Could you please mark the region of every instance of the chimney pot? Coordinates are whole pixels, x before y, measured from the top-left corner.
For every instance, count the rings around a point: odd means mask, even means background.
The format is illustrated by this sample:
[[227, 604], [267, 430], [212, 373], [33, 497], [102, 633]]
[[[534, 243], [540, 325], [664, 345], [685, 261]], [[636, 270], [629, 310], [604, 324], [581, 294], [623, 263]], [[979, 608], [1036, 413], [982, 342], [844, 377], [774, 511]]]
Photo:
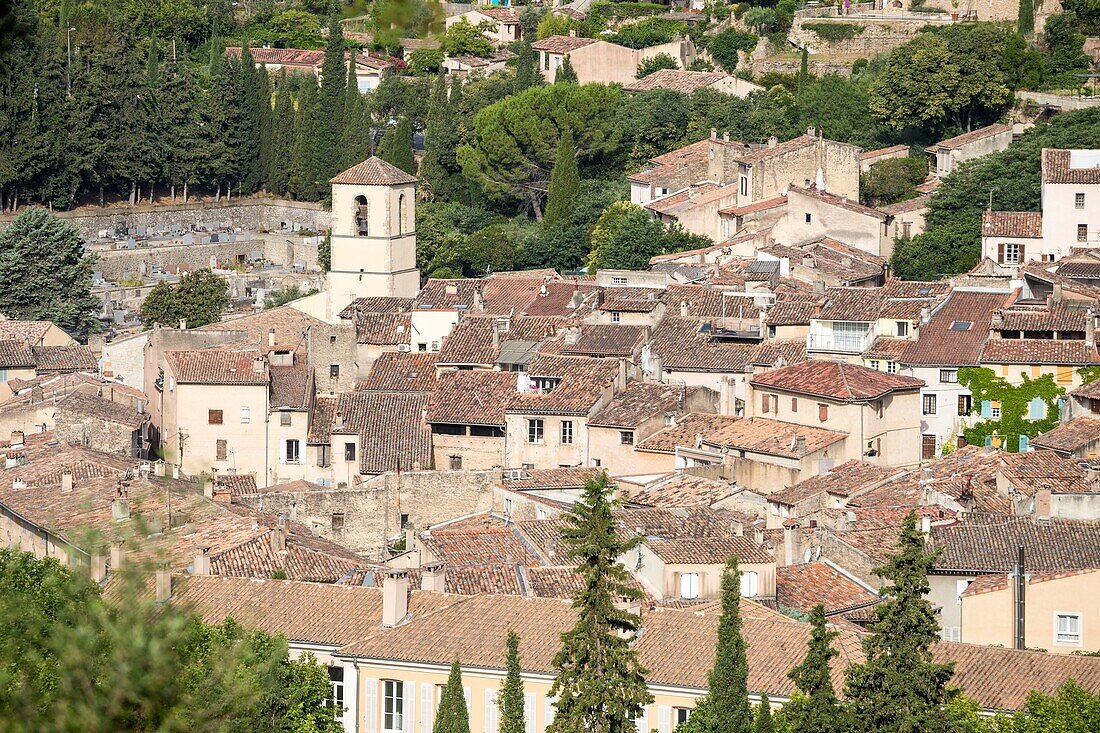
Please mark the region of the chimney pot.
[[124, 521], [130, 519], [131, 514], [130, 507], [127, 496], [120, 491], [120, 495], [112, 502], [112, 516], [115, 522]]
[[383, 599], [382, 626], [388, 628], [395, 627], [404, 621], [408, 615], [408, 594], [409, 588], [408, 571], [404, 569], [390, 569], [385, 572], [383, 583]]
[[125, 552], [123, 543], [120, 541], [112, 544], [109, 553], [109, 562], [111, 571], [116, 572], [123, 567], [125, 560]]
[[73, 482], [73, 473], [69, 470], [64, 470], [61, 476], [61, 493], [71, 493], [74, 487]]
[[209, 548], [204, 546], [196, 555], [194, 559], [192, 571], [192, 575], [210, 575], [211, 571], [210, 565]]
[[270, 536], [271, 548], [273, 552], [282, 552], [286, 550], [286, 530], [281, 520], [278, 525], [271, 530]]
[[165, 603], [170, 600], [172, 592], [172, 580], [170, 570], [166, 568], [161, 568], [156, 571], [156, 601], [159, 603]]
[[784, 565], [788, 566], [800, 563], [802, 555], [801, 548], [801, 537], [799, 526], [796, 522], [788, 522], [784, 527], [783, 533], [784, 549]]
[[15, 430], [17, 431], [12, 431], [10, 441], [12, 449], [24, 447], [25, 441], [25, 436], [23, 431]]
[[101, 554], [93, 554], [90, 559], [90, 575], [92, 582], [101, 583], [105, 580], [107, 573], [107, 558]]
[[1042, 519], [1050, 519], [1052, 512], [1052, 506], [1051, 489], [1048, 487], [1042, 487], [1037, 490], [1035, 497], [1035, 517]]
[[680, 305], [680, 318], [687, 318], [689, 315], [689, 308], [688, 304], [686, 300], [681, 300]]
[[179, 321], [179, 330], [186, 330], [187, 328], [187, 322], [186, 318], [181, 318]]
[[270, 328], [268, 334], [268, 343], [269, 347], [274, 347], [276, 344], [276, 331], [274, 328]]
[[921, 516], [920, 524], [921, 528], [921, 532], [926, 535], [930, 534], [931, 526], [931, 517], [926, 514]]
[[425, 591], [442, 593], [445, 592], [445, 568], [442, 562], [433, 562], [424, 566], [421, 578], [421, 589]]

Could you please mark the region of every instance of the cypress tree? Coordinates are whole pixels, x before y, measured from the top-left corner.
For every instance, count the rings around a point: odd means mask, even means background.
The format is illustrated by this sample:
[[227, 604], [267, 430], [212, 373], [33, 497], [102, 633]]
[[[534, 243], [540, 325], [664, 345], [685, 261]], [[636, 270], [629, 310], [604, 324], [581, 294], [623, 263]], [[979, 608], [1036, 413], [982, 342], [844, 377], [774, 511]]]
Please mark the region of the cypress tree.
[[263, 112], [262, 107], [270, 102], [264, 97], [266, 82], [261, 77], [261, 72], [256, 67], [247, 42], [242, 47], [241, 60], [238, 68], [236, 97], [240, 101], [236, 113], [237, 121], [236, 134], [232, 142], [232, 148], [236, 161], [236, 171], [242, 193], [250, 193], [258, 189], [262, 180], [262, 163], [260, 154], [262, 142]]
[[419, 170], [419, 177], [422, 183], [422, 192], [425, 198], [431, 200], [441, 196], [445, 193], [447, 179], [451, 172], [447, 167], [447, 161], [454, 157], [453, 135], [454, 121], [447, 93], [447, 77], [441, 73], [434, 82], [429, 103], [425, 135], [425, 149]]
[[832, 647], [832, 642], [840, 633], [827, 628], [827, 622], [823, 605], [819, 603], [811, 612], [810, 621], [813, 627], [806, 656], [801, 664], [791, 670], [788, 675], [794, 682], [799, 692], [784, 708], [784, 713], [792, 729], [800, 733], [832, 733], [841, 728], [840, 711], [831, 678], [830, 660], [838, 655], [838, 651]]
[[506, 646], [506, 676], [498, 696], [499, 720], [499, 733], [525, 733], [523, 682], [520, 677], [521, 671], [519, 656], [519, 637], [514, 631], [509, 631]]
[[715, 662], [708, 676], [708, 693], [697, 706], [685, 727], [689, 733], [752, 733], [753, 718], [748, 696], [747, 680], [748, 670], [744, 640], [741, 632], [742, 622], [740, 614], [740, 576], [737, 557], [731, 557], [725, 569], [721, 581], [721, 613], [718, 628]]
[[555, 83], [571, 83], [575, 84], [579, 83], [577, 75], [570, 61], [568, 56], [565, 56], [562, 64], [557, 71], [555, 78]]
[[797, 85], [797, 89], [800, 91], [806, 88], [808, 80], [808, 52], [807, 48], [803, 47], [801, 53], [801, 59]]
[[340, 146], [341, 156], [340, 169], [345, 169], [370, 157], [370, 126], [366, 102], [359, 90], [354, 63], [348, 65], [343, 116], [343, 127]]
[[275, 103], [273, 115], [269, 162], [267, 173], [267, 186], [274, 194], [282, 196], [288, 192], [288, 184], [291, 173], [292, 152], [295, 146], [295, 113], [285, 69], [280, 74], [277, 84]]
[[538, 67], [538, 55], [528, 41], [524, 40], [517, 43], [514, 47], [516, 56], [512, 61], [514, 68], [513, 93], [517, 94], [532, 86], [542, 83], [542, 77]]
[[616, 558], [638, 546], [643, 538], [637, 536], [624, 540], [620, 537], [613, 512], [619, 503], [612, 498], [613, 487], [605, 472], [586, 483], [581, 496], [565, 514], [565, 526], [562, 535], [571, 557], [579, 563], [575, 571], [581, 576], [582, 587], [574, 597], [573, 604], [578, 616], [574, 629], [561, 635], [562, 647], [553, 660], [557, 673], [549, 695], [557, 698], [557, 713], [547, 733], [633, 733], [635, 719], [652, 699], [646, 687], [645, 674], [632, 643], [642, 622], [639, 616], [618, 606], [617, 599], [639, 599], [642, 594], [631, 582], [630, 576]]
[[926, 554], [923, 535], [917, 528], [916, 512], [910, 512], [903, 523], [898, 552], [890, 555], [887, 564], [872, 571], [889, 582], [879, 591], [883, 600], [877, 607], [873, 633], [863, 640], [866, 662], [848, 666], [845, 696], [850, 700], [851, 730], [855, 733], [888, 733], [946, 729], [948, 713], [943, 706], [957, 693], [946, 689], [953, 672], [953, 664], [937, 664], [932, 660], [931, 647], [938, 639], [938, 625], [931, 605], [925, 597], [929, 590], [927, 574], [933, 568], [940, 549]]
[[317, 200], [319, 196], [319, 176], [314, 154], [315, 153], [314, 138], [318, 88], [311, 76], [306, 81], [298, 101], [298, 108], [295, 116], [294, 145], [291, 156], [291, 165], [288, 190], [294, 197], [303, 200]]
[[1018, 13], [1018, 29], [1020, 34], [1026, 36], [1031, 36], [1034, 32], [1034, 23], [1035, 19], [1034, 0], [1019, 0]]
[[205, 162], [205, 138], [200, 124], [199, 90], [188, 63], [184, 60], [174, 59], [168, 61], [165, 73], [165, 82], [160, 90], [162, 111], [166, 133], [165, 166], [173, 203], [181, 186], [185, 204], [187, 199], [189, 186], [196, 182]]
[[442, 691], [439, 705], [433, 727], [432, 733], [470, 733], [469, 716], [463, 689], [461, 673], [457, 658], [452, 664], [448, 680]]
[[413, 149], [413, 133], [411, 123], [407, 117], [401, 117], [395, 126], [386, 131], [379, 145], [378, 156], [400, 169], [412, 174], [416, 174], [416, 164]]
[[272, 104], [272, 88], [271, 77], [266, 68], [266, 64], [261, 64], [258, 75], [260, 135], [259, 146], [259, 158], [257, 188], [267, 191], [268, 187], [269, 172], [272, 164], [273, 127], [274, 123]]
[[30, 320], [49, 320], [76, 337], [82, 338], [100, 329], [96, 316], [100, 303], [90, 292], [94, 257], [84, 255], [84, 237], [73, 225], [58, 218], [42, 207], [30, 207], [23, 211], [0, 236], [0, 312], [11, 319]]
[[771, 713], [771, 708], [769, 700], [766, 693], [762, 693], [760, 702], [756, 713], [754, 722], [753, 733], [774, 733], [775, 729], [775, 723]]
[[323, 239], [318, 246], [318, 265], [323, 272], [327, 272], [331, 270], [331, 231], [327, 231]]
[[220, 55], [211, 55], [212, 68], [201, 111], [202, 121], [201, 126], [206, 135], [205, 145], [207, 152], [202, 178], [216, 186], [216, 198], [220, 199], [223, 184], [230, 182], [234, 176], [233, 144], [235, 140], [236, 117], [230, 109], [236, 96], [236, 86], [230, 75], [234, 65], [224, 61]]
[[578, 170], [572, 133], [567, 127], [560, 136], [553, 168], [548, 187], [548, 198], [543, 222], [548, 225], [567, 220], [572, 212], [580, 186], [580, 179]]
[[318, 101], [318, 114], [316, 122], [315, 155], [319, 180], [326, 181], [339, 172], [342, 159], [339, 148], [343, 131], [343, 111], [346, 89], [345, 45], [340, 24], [334, 18], [329, 29], [329, 35], [322, 67], [322, 77]]

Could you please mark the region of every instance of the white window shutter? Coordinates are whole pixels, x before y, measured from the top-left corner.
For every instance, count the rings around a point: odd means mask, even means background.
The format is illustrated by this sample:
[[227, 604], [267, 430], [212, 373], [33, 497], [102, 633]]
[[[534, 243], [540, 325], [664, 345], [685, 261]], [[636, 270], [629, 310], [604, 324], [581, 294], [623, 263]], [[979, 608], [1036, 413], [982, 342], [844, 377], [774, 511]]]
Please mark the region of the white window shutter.
[[549, 696], [547, 696], [545, 700], [545, 723], [544, 728], [550, 726], [555, 718], [556, 712], [555, 699]]
[[637, 733], [651, 733], [648, 724], [648, 706], [642, 706], [642, 710], [635, 722]]
[[485, 733], [496, 733], [497, 729], [497, 694], [495, 690], [487, 689], [485, 692]]
[[364, 702], [366, 722], [365, 729], [366, 733], [377, 733], [379, 720], [378, 709], [378, 692], [379, 682], [377, 679], [367, 678], [364, 685], [365, 693], [365, 698]]
[[467, 686], [463, 686], [463, 690], [468, 716], [472, 711], [472, 692], [471, 687]]
[[533, 693], [524, 693], [524, 707], [525, 733], [536, 733], [536, 695]]
[[657, 705], [658, 717], [658, 723], [657, 727], [658, 733], [671, 733], [671, 707], [667, 705]]
[[433, 696], [433, 686], [429, 683], [421, 683], [421, 704], [420, 727], [421, 733], [432, 733], [434, 713]]
[[403, 705], [403, 729], [404, 733], [415, 733], [415, 712], [416, 682], [406, 682], [402, 686], [404, 696]]

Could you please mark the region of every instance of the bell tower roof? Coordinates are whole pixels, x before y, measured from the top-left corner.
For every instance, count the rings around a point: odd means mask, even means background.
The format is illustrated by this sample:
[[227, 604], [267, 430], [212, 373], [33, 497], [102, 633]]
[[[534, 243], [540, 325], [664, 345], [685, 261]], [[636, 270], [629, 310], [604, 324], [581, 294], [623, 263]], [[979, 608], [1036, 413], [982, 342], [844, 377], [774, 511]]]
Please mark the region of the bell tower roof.
[[338, 174], [330, 180], [330, 184], [371, 185], [404, 185], [418, 182], [417, 178], [396, 167], [376, 156], [373, 156]]

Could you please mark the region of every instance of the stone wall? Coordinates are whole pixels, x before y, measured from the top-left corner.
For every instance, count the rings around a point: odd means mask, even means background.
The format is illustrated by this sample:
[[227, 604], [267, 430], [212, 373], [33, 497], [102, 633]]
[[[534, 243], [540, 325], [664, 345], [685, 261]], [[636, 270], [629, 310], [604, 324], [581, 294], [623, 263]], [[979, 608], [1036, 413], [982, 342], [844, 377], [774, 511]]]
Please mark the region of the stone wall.
[[[248, 230], [278, 231], [292, 224], [315, 230], [330, 227], [330, 213], [318, 203], [273, 199], [254, 198], [216, 203], [162, 204], [131, 207], [84, 208], [68, 212], [58, 211], [56, 215], [71, 222], [90, 239], [97, 237], [100, 231], [143, 227], [166, 228], [176, 224], [188, 230], [191, 226], [211, 225]], [[15, 215], [7, 214], [0, 217], [0, 231], [8, 227]]]
[[55, 412], [55, 430], [57, 439], [63, 442], [87, 446], [95, 450], [132, 457], [134, 453], [135, 443], [134, 432], [125, 426], [86, 415], [77, 414], [60, 408]]
[[[901, 21], [874, 21], [863, 19], [836, 19], [809, 18], [796, 20], [788, 37], [797, 44], [808, 46], [811, 51], [810, 57], [811, 65], [815, 55], [826, 59], [831, 56], [860, 57], [868, 58], [878, 53], [891, 51], [914, 37], [926, 26], [927, 22]], [[814, 25], [849, 25], [861, 27], [862, 31], [847, 39], [828, 42], [812, 30], [804, 27], [805, 24]]]
[[222, 267], [245, 263], [251, 259], [262, 258], [279, 266], [290, 267], [297, 262], [303, 263], [307, 269], [317, 269], [317, 244], [287, 232], [285, 235], [269, 235], [253, 239], [203, 244], [177, 245], [94, 251], [98, 258], [95, 268], [108, 281], [117, 282], [128, 277], [148, 275], [152, 266], [156, 265], [164, 271], [175, 272], [181, 267], [190, 270], [210, 267], [212, 258]]
[[[412, 533], [422, 531], [432, 524], [491, 508], [493, 504], [493, 485], [499, 483], [500, 471], [420, 471], [382, 474], [357, 487], [346, 489], [324, 489], [302, 492], [271, 492], [237, 498], [239, 502], [265, 512], [287, 515], [293, 520], [313, 527], [317, 535], [343, 545], [370, 558], [380, 559], [386, 536], [399, 535], [402, 514], [407, 515], [407, 525]], [[343, 514], [343, 530], [333, 530], [333, 514]]]

